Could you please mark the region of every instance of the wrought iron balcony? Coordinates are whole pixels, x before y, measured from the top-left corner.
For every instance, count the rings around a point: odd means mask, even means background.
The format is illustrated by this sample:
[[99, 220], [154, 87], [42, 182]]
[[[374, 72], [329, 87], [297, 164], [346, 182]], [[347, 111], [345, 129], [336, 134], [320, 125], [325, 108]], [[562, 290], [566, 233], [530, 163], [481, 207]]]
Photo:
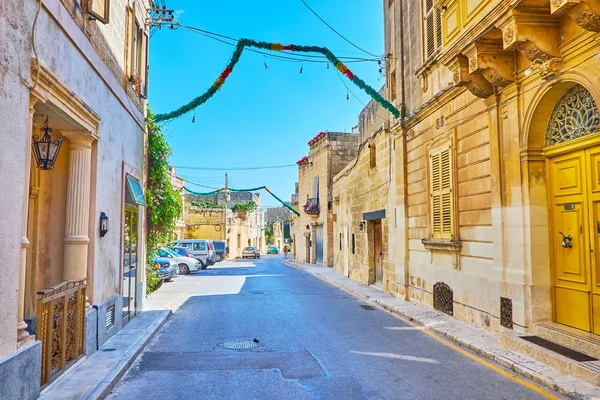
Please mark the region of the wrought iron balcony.
[[309, 198], [311, 199], [307, 199], [307, 203], [303, 206], [303, 208], [306, 214], [314, 215], [318, 215], [320, 213], [319, 200], [318, 198]]

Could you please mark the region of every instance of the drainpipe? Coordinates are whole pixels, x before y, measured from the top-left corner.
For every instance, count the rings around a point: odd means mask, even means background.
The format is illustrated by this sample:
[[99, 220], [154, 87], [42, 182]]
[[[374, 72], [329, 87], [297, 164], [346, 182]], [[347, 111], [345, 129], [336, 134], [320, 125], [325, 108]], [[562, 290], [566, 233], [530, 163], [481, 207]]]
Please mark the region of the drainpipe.
[[400, 0], [398, 4], [400, 8], [399, 14], [400, 20], [400, 67], [402, 79], [401, 92], [400, 117], [402, 126], [401, 130], [402, 150], [402, 169], [403, 189], [402, 194], [403, 198], [404, 230], [404, 255], [403, 259], [404, 281], [404, 296], [405, 300], [409, 300], [408, 288], [410, 282], [408, 232], [408, 217], [407, 200], [408, 192], [406, 164], [407, 154], [407, 147], [406, 136], [404, 126], [404, 119], [406, 118], [405, 71], [405, 67], [404, 58], [405, 54], [404, 39], [404, 1]]
[[403, 10], [404, 6], [404, 1], [400, 0], [398, 4], [400, 8], [399, 14], [400, 24], [400, 70], [402, 79], [401, 92], [400, 113], [400, 117], [402, 123], [406, 115], [405, 90], [405, 74], [404, 51], [404, 20], [403, 18], [404, 14]]

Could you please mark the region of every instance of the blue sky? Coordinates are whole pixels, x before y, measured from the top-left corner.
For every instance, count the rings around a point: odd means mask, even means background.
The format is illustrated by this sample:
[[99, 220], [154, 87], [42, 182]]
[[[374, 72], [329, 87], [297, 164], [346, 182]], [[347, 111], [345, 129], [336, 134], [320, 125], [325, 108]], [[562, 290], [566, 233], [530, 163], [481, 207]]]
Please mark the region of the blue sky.
[[[293, 164], [308, 153], [308, 141], [320, 131], [350, 131], [357, 123], [357, 116], [364, 106], [350, 94], [350, 100], [346, 100], [347, 91], [333, 67], [315, 63], [284, 62], [245, 50], [240, 61], [219, 92], [196, 110], [194, 124], [191, 113], [169, 123], [164, 130], [173, 151], [171, 165], [205, 168], [226, 168]], [[319, 20], [298, 0], [245, 0], [215, 1], [167, 0], [168, 7], [176, 10], [176, 17], [183, 24], [237, 38], [243, 37], [272, 42], [325, 46], [339, 56], [372, 58], [344, 41]], [[233, 51], [232, 47], [185, 29], [171, 30], [163, 29], [152, 36], [150, 48], [149, 102], [156, 113], [168, 112], [188, 102], [208, 89], [225, 67]], [[381, 0], [305, 0], [322, 18], [357, 45], [375, 54], [383, 54], [383, 6]], [[289, 200], [297, 180], [297, 166], [287, 168], [244, 171], [210, 171], [178, 168], [177, 173], [188, 180], [211, 187], [223, 187], [225, 172], [229, 173], [231, 187], [236, 188], [266, 186], [284, 200]], [[376, 62], [347, 63], [352, 71], [377, 90], [384, 84]], [[370, 98], [344, 77], [349, 88], [366, 104]], [[276, 206], [278, 202], [262, 190], [261, 201], [263, 206]], [[207, 191], [211, 189], [188, 184], [192, 190]]]

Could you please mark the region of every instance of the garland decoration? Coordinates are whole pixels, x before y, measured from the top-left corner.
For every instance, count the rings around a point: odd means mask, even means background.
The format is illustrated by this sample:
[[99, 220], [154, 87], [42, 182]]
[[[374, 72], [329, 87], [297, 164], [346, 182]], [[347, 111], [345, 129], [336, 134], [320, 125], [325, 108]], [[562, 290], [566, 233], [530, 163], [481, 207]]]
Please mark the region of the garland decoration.
[[400, 114], [399, 110], [382, 96], [374, 89], [356, 75], [326, 47], [297, 45], [285, 45], [278, 43], [266, 42], [249, 39], [240, 39], [237, 44], [230, 60], [228, 64], [218, 78], [205, 93], [197, 97], [187, 104], [169, 113], [157, 114], [155, 120], [157, 122], [163, 122], [175, 119], [193, 110], [207, 101], [221, 88], [239, 60], [245, 47], [251, 47], [264, 50], [277, 51], [290, 51], [306, 53], [321, 53], [344, 75], [353, 83], [368, 94], [371, 98], [380, 104], [397, 118], [399, 118]]
[[[291, 211], [298, 216], [301, 216], [298, 212], [278, 197], [265, 186], [253, 188], [247, 189], [233, 189], [229, 188], [229, 191], [234, 192], [252, 192], [264, 189], [265, 190], [285, 207]], [[183, 189], [188, 193], [201, 196], [205, 196], [215, 194], [225, 190], [225, 188], [221, 188], [217, 190], [210, 192], [196, 192], [191, 190], [184, 186]]]

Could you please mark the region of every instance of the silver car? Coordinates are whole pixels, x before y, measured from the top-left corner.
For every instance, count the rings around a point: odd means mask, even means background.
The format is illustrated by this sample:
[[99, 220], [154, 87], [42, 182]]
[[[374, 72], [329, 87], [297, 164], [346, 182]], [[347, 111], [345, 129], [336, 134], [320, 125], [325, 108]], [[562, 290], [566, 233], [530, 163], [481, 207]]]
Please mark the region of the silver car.
[[202, 266], [198, 260], [194, 258], [190, 257], [182, 256], [168, 248], [160, 248], [158, 251], [160, 257], [172, 259], [178, 264], [178, 271], [180, 275], [187, 274], [191, 272], [196, 272], [202, 269]]
[[211, 247], [207, 240], [197, 239], [184, 239], [182, 240], [178, 240], [171, 243], [171, 246], [175, 246], [184, 247], [189, 251], [190, 256], [198, 260], [202, 263], [203, 270], [206, 266], [211, 265], [215, 263], [214, 251], [211, 250]]
[[250, 246], [249, 247], [245, 247], [242, 252], [242, 259], [249, 258], [260, 258], [260, 252], [256, 247]]

